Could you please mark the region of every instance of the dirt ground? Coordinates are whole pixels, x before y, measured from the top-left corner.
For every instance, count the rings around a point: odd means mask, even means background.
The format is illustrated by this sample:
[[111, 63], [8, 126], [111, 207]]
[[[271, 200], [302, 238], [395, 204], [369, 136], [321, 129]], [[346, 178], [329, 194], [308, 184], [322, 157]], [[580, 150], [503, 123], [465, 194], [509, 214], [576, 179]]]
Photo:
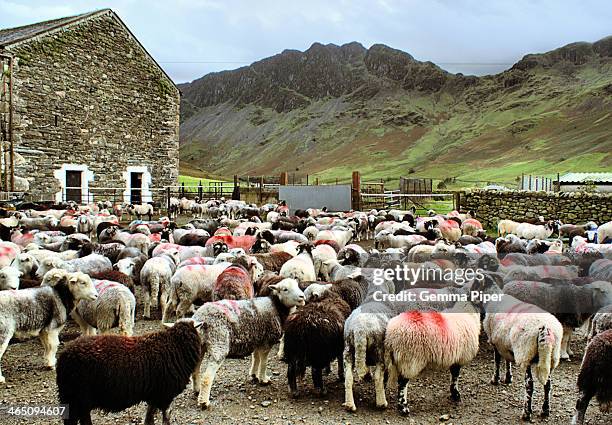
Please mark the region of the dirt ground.
[[[428, 372], [409, 384], [409, 398], [412, 415], [408, 418], [401, 417], [395, 409], [396, 389], [387, 390], [390, 407], [383, 412], [375, 408], [373, 386], [371, 381], [355, 384], [355, 396], [358, 412], [352, 413], [346, 412], [341, 405], [344, 397], [343, 384], [337, 381], [335, 364], [332, 373], [326, 377], [329, 395], [323, 399], [315, 397], [309, 374], [303, 386], [301, 399], [294, 400], [289, 397], [286, 382], [286, 365], [272, 356], [269, 363], [273, 379], [271, 385], [263, 387], [248, 381], [249, 359], [227, 360], [219, 371], [212, 392], [213, 408], [208, 411], [198, 410], [190, 386], [173, 403], [173, 423], [182, 425], [197, 424], [434, 424], [520, 424], [523, 389], [522, 377], [517, 375], [511, 385], [492, 386], [488, 383], [492, 372], [492, 353], [485, 340], [481, 338], [481, 351], [472, 364], [462, 370], [460, 389], [463, 401], [456, 406], [448, 397], [450, 374], [444, 371]], [[0, 387], [0, 406], [17, 405], [51, 405], [57, 403], [55, 372], [44, 370], [41, 344], [36, 338], [25, 342], [11, 344], [2, 360], [3, 373], [8, 382]], [[576, 397], [575, 382], [585, 341], [580, 337], [573, 342], [574, 357], [572, 361], [562, 363], [553, 375], [553, 393], [551, 418], [544, 420], [535, 415], [533, 423], [566, 424], [570, 422]], [[145, 407], [141, 404], [118, 414], [95, 413], [92, 420], [96, 424], [142, 424]], [[609, 424], [612, 418], [599, 412], [596, 402], [592, 402], [587, 413], [587, 424]], [[47, 424], [60, 423], [59, 419], [37, 418], [20, 419], [2, 416], [0, 422], [7, 425], [33, 423]], [[145, 321], [139, 318], [134, 333], [139, 334], [159, 328], [159, 321]], [[62, 333], [62, 345], [78, 335], [78, 328], [71, 322]], [[542, 388], [536, 384], [533, 411], [540, 413]]]

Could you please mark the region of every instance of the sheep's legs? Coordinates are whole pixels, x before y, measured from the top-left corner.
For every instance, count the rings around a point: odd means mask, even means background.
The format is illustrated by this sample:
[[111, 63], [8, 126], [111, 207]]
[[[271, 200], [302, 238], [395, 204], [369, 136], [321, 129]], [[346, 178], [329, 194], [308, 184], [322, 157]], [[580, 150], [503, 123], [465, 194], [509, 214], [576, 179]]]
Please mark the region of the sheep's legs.
[[252, 353], [251, 357], [252, 357], [250, 372], [250, 376], [253, 381], [256, 381], [257, 379], [258, 372], [260, 360], [259, 352], [260, 351], [256, 350]]
[[200, 391], [198, 397], [198, 405], [203, 409], [208, 409], [210, 406], [210, 394], [213, 382], [217, 371], [222, 364], [214, 361], [210, 361], [206, 363], [206, 368], [203, 374], [200, 385]]
[[169, 414], [168, 409], [164, 410], [162, 410], [162, 425], [171, 425], [170, 416], [170, 412]]
[[284, 357], [284, 334], [279, 341], [279, 346], [278, 351], [276, 357], [279, 359], [283, 359]]
[[385, 387], [384, 382], [385, 368], [382, 363], [377, 363], [374, 369], [374, 379], [376, 398], [376, 406], [379, 408], [386, 408], [388, 405], [386, 398]]
[[70, 315], [73, 319], [78, 324], [83, 335], [87, 335], [88, 336], [92, 335], [96, 335], [96, 329], [94, 328], [85, 321], [76, 310], [75, 310], [70, 313]]
[[264, 349], [256, 350], [255, 353], [257, 353], [257, 360], [256, 377], [260, 384], [265, 385], [270, 384], [270, 378], [267, 374], [267, 361], [270, 350], [271, 349]]
[[[4, 335], [4, 340], [0, 346], [0, 362], [6, 350], [13, 335], [9, 334], [10, 335]], [[6, 381], [5, 377], [2, 375], [1, 364], [0, 367], [0, 383], [5, 383]]]
[[59, 345], [59, 330], [50, 330], [48, 331], [44, 331], [40, 333], [40, 338], [44, 348], [45, 354], [46, 364], [47, 368], [55, 370], [56, 360], [56, 355]]
[[563, 327], [563, 333], [561, 345], [561, 359], [565, 360], [569, 360], [571, 355], [574, 355], [570, 348], [570, 342], [573, 331], [573, 328], [569, 327]]
[[155, 416], [156, 414], [158, 409], [149, 404], [147, 404], [147, 409], [145, 415], [144, 421], [144, 425], [154, 425], [155, 421]]
[[151, 295], [149, 290], [150, 289], [145, 287], [143, 291], [143, 316], [146, 320], [151, 318], [150, 308], [151, 310]]
[[323, 370], [320, 368], [315, 368], [314, 365], [311, 369], [312, 377], [314, 386], [319, 396], [325, 396], [327, 393], [324, 383], [323, 378]]
[[505, 364], [506, 368], [505, 378], [503, 382], [505, 384], [511, 384], [512, 382], [512, 364], [510, 361], [506, 360]]
[[407, 391], [408, 379], [403, 377], [399, 376], [397, 380], [398, 384], [398, 409], [399, 413], [405, 416], [409, 415], [410, 411], [408, 405], [407, 395]]
[[187, 313], [190, 309], [192, 302], [189, 300], [181, 300], [178, 305], [176, 312], [177, 320], [183, 318]]
[[532, 366], [528, 365], [526, 370], [525, 377], [525, 397], [523, 413], [522, 418], [525, 421], [529, 421], [531, 417], [532, 411], [532, 400], [534, 385], [532, 374], [531, 367]]
[[296, 361], [290, 361], [288, 365], [287, 377], [288, 381], [289, 390], [292, 398], [297, 398], [299, 395], [297, 384], [297, 365]]
[[496, 347], [493, 347], [494, 351], [494, 355], [495, 369], [493, 378], [491, 380], [491, 384], [494, 385], [499, 385], [500, 375], [501, 355], [497, 349]]
[[550, 397], [552, 388], [552, 384], [550, 376], [544, 386], [544, 398], [541, 415], [543, 417], [548, 417], [550, 414]]
[[458, 402], [462, 400], [461, 399], [460, 394], [457, 388], [457, 384], [460, 372], [461, 366], [459, 365], [453, 365], [450, 367], [451, 377], [451, 384], [450, 388], [451, 398], [454, 402]]
[[[356, 406], [354, 401], [353, 388], [353, 366], [352, 357], [351, 353], [346, 349], [343, 356], [345, 377], [344, 381], [345, 393], [345, 401], [343, 405], [347, 410], [352, 411], [356, 411]], [[378, 398], [378, 392], [377, 394], [377, 400]]]
[[581, 392], [577, 401], [575, 410], [575, 414], [572, 420], [572, 425], [582, 425], [584, 422], [585, 414], [589, 404], [593, 395], [585, 392]]
[[340, 383], [344, 378], [344, 366], [342, 356], [338, 356], [337, 360], [338, 366], [338, 379]]

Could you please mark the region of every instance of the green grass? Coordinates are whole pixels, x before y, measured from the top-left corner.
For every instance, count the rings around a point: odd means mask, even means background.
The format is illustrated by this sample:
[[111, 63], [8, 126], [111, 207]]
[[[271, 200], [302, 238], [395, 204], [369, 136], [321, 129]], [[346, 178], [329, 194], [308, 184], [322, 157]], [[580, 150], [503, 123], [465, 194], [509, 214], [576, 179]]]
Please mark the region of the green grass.
[[200, 183], [204, 186], [206, 186], [213, 182], [221, 182], [225, 180], [221, 180], [211, 179], [197, 177], [185, 175], [179, 175], [179, 185], [182, 185], [183, 183], [187, 186], [198, 186]]

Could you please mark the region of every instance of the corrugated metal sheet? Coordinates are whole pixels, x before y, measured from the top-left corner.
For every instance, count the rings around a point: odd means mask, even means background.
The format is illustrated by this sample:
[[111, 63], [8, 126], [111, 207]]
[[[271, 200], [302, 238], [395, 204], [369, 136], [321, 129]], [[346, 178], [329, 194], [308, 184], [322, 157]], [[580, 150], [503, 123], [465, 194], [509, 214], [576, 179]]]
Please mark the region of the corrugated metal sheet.
[[590, 173], [568, 173], [564, 175], [560, 176], [560, 183], [577, 183], [589, 181], [592, 181], [596, 183], [612, 183], [612, 173], [604, 172], [594, 172]]

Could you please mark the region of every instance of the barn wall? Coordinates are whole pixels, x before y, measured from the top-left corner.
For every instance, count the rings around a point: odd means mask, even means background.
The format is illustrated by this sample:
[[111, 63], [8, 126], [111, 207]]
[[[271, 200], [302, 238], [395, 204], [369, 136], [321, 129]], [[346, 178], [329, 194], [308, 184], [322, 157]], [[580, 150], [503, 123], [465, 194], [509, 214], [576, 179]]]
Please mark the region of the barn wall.
[[599, 224], [612, 220], [612, 194], [577, 192], [568, 193], [561, 192], [495, 191], [476, 190], [461, 195], [461, 210], [474, 210], [478, 219], [485, 227], [496, 228], [497, 222], [501, 219], [509, 219], [522, 222], [525, 218], [534, 218], [542, 215], [546, 219], [559, 219], [565, 223], [582, 223], [593, 220]]
[[121, 25], [109, 15], [104, 15], [50, 35], [15, 46], [11, 50], [19, 59], [14, 72], [15, 90], [15, 142], [28, 162], [16, 168], [16, 174], [30, 179], [31, 194], [54, 197], [60, 189], [60, 182], [54, 176], [54, 171], [59, 170], [63, 164], [85, 164], [93, 173], [93, 181], [89, 183], [89, 188], [112, 187], [124, 188], [126, 184], [123, 173], [130, 167], [146, 166], [152, 177], [151, 187], [176, 184], [178, 175], [179, 92], [169, 79], [155, 66]]

